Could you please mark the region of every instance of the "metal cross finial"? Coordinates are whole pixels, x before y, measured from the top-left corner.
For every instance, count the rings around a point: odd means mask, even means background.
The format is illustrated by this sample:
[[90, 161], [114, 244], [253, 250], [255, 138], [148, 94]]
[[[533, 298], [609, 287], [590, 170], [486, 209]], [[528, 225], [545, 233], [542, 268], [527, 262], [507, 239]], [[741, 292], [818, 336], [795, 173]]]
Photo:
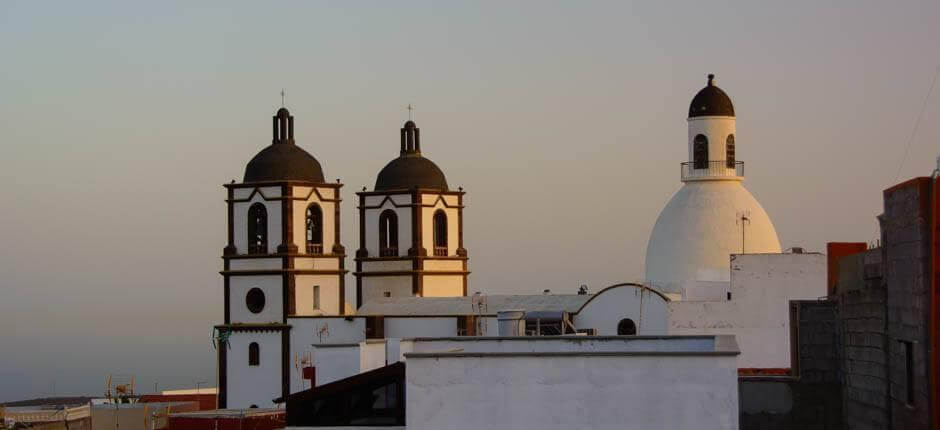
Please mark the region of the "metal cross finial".
[[409, 103], [407, 107], [408, 113], [408, 118], [410, 122], [412, 119], [413, 106]]
[[282, 101], [282, 107], [285, 107], [285, 97], [286, 93], [283, 87], [280, 93]]

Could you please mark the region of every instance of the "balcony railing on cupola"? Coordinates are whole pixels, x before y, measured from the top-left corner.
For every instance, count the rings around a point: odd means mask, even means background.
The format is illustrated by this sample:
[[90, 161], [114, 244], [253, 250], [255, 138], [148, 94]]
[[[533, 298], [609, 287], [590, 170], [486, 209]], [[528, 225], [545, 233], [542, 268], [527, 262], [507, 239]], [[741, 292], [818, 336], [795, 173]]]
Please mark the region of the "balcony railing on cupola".
[[714, 160], [716, 161], [698, 162], [685, 162], [681, 163], [681, 181], [711, 180], [720, 180], [724, 179], [729, 180], [739, 180], [743, 178], [744, 174], [744, 163], [740, 161]]

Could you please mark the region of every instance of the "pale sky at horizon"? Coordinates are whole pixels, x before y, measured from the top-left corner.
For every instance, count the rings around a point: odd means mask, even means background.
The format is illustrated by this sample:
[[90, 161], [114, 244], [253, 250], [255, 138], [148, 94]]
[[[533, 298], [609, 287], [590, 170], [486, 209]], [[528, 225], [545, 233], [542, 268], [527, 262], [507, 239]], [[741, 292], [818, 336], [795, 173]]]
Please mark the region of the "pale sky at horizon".
[[242, 177], [246, 161], [270, 142], [270, 122], [285, 87], [298, 143], [320, 161], [328, 180], [342, 179], [342, 241], [351, 255], [358, 241], [355, 191], [373, 186], [376, 173], [399, 152], [398, 131], [412, 102], [422, 135], [422, 151], [442, 168], [451, 187], [466, 189], [465, 240], [470, 258], [469, 290], [497, 294], [552, 292], [573, 294], [581, 283], [596, 291], [615, 282], [642, 280], [646, 242], [659, 211], [679, 187], [679, 163], [685, 161], [687, 104], [712, 72], [736, 105], [738, 159], [745, 161], [746, 185], [771, 216], [783, 246], [822, 252], [827, 241], [871, 241], [875, 236], [883, 189], [907, 178], [930, 175], [940, 151], [940, 88], [935, 88], [896, 182], [899, 165], [940, 60], [940, 1], [892, 2], [639, 2], [293, 2], [223, 2], [195, 7], [188, 2], [0, 2], [0, 234], [0, 402], [49, 395], [55, 382], [58, 394], [103, 394], [107, 374], [134, 374], [143, 391], [215, 384], [215, 353], [210, 344], [210, 327], [222, 320], [222, 255], [226, 216], [222, 184]]

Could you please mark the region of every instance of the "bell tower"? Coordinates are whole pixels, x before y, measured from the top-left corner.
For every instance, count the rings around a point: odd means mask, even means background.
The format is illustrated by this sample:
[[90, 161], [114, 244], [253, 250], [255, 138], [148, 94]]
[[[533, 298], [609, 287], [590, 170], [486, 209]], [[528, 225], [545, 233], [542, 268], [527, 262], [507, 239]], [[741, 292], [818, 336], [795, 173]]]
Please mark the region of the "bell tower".
[[715, 83], [715, 74], [709, 74], [706, 86], [694, 97], [689, 109], [688, 124], [688, 147], [689, 155], [688, 162], [682, 165], [682, 181], [699, 180], [726, 180], [739, 181], [743, 180], [743, 162], [737, 161], [735, 143], [735, 118], [734, 109], [729, 97]]
[[227, 243], [223, 251], [224, 323], [215, 327], [219, 334], [219, 408], [273, 407], [272, 399], [289, 394], [290, 344], [290, 317], [316, 315], [342, 315], [346, 313], [344, 276], [345, 270], [345, 250], [340, 241], [340, 182], [326, 183], [319, 161], [294, 143], [294, 118], [286, 108], [280, 108], [272, 119], [272, 142], [247, 163], [243, 182], [225, 184], [227, 195]]
[[444, 174], [436, 164], [422, 155], [420, 129], [409, 119], [400, 130], [400, 154], [380, 171], [373, 190], [359, 192], [360, 243], [356, 256], [357, 308], [367, 301], [391, 297], [441, 297], [466, 296], [468, 272], [468, 256], [463, 244], [463, 214], [465, 193], [460, 187], [457, 191], [449, 190]]

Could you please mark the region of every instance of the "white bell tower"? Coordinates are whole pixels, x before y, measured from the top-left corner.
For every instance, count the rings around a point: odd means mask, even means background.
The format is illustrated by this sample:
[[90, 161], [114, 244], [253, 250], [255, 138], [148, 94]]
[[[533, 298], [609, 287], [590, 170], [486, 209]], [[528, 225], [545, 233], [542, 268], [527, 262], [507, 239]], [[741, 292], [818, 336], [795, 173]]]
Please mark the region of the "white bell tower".
[[219, 408], [271, 407], [275, 398], [288, 395], [291, 350], [289, 317], [345, 314], [345, 250], [340, 241], [340, 191], [342, 183], [326, 183], [319, 161], [294, 143], [294, 119], [286, 108], [280, 108], [272, 121], [272, 144], [264, 148], [247, 164], [243, 182], [226, 184], [228, 242], [223, 251], [224, 323], [215, 327], [222, 344], [218, 345], [219, 375]]
[[421, 152], [420, 129], [409, 119], [400, 131], [400, 156], [387, 164], [378, 175], [374, 190], [359, 192], [360, 232], [360, 245], [356, 255], [357, 307], [368, 301], [390, 297], [441, 297], [466, 295], [468, 271], [468, 256], [463, 244], [463, 226], [464, 192], [461, 188], [456, 191], [450, 190], [442, 170]]
[[706, 86], [696, 94], [690, 105], [688, 116], [688, 161], [681, 163], [681, 181], [683, 185], [661, 212], [651, 233], [646, 256], [646, 279], [650, 285], [668, 293], [684, 295], [686, 290], [702, 282], [730, 282], [730, 254], [753, 253], [780, 253], [780, 246], [775, 229], [769, 217], [756, 199], [742, 184], [744, 177], [744, 163], [738, 160], [734, 107], [729, 96], [715, 85], [714, 75], [709, 74]]

